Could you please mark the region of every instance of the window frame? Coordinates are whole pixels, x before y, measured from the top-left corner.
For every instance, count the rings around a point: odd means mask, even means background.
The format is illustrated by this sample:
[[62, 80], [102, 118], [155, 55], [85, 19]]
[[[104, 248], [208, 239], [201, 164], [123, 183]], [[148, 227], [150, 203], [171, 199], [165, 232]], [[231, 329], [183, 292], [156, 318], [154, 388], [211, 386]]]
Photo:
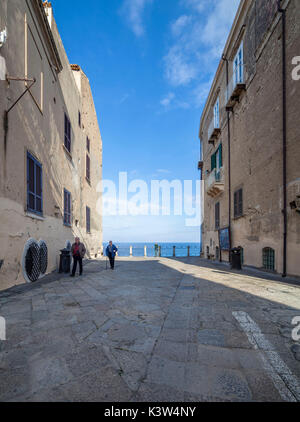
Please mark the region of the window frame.
[[214, 127], [215, 129], [219, 129], [220, 127], [220, 97], [218, 97], [215, 103], [213, 108], [214, 114]]
[[215, 230], [219, 230], [220, 228], [220, 202], [217, 202], [215, 205]]
[[263, 267], [262, 268], [267, 271], [276, 271], [276, 254], [275, 249], [274, 249], [270, 247], [266, 247], [262, 249], [262, 263]]
[[238, 84], [243, 84], [244, 82], [244, 58], [243, 41], [242, 41], [236, 55], [235, 56], [233, 62], [233, 67], [234, 83], [235, 87]]
[[239, 218], [243, 216], [244, 206], [243, 202], [244, 196], [243, 188], [240, 188], [234, 192], [234, 218]]
[[[70, 227], [72, 226], [72, 198], [71, 193], [66, 189], [64, 187], [64, 208], [63, 221], [65, 226]], [[66, 195], [69, 200], [69, 204], [68, 210], [66, 210]], [[69, 221], [66, 221], [66, 216], [69, 217]]]
[[[41, 216], [43, 216], [43, 167], [41, 163], [28, 151], [27, 152], [27, 207], [27, 211], [35, 214]], [[33, 178], [34, 188], [34, 192], [30, 190], [29, 169], [29, 160], [33, 161], [34, 168]], [[40, 170], [40, 183], [41, 193], [39, 196], [37, 193], [37, 177], [36, 170], [37, 166]], [[29, 197], [31, 194], [34, 198], [34, 208], [31, 208], [29, 204]], [[41, 201], [41, 211], [37, 211], [37, 199]]]
[[91, 210], [87, 205], [86, 207], [86, 231], [89, 235], [91, 232]]
[[72, 129], [71, 122], [66, 112], [64, 114], [64, 146], [68, 152], [70, 154], [71, 154], [72, 140]]
[[91, 173], [90, 164], [91, 162], [89, 154], [86, 154], [86, 178], [89, 183], [91, 182]]

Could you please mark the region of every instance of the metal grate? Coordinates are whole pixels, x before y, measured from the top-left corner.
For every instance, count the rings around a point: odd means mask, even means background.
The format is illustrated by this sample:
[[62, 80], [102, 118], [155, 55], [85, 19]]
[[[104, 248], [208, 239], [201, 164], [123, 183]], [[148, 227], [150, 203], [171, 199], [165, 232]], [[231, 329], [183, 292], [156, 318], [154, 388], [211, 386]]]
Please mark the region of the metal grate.
[[36, 242], [32, 242], [29, 247], [26, 253], [25, 260], [25, 268], [26, 274], [28, 278], [31, 282], [34, 282], [38, 280], [40, 275], [40, 259], [39, 246]]
[[271, 248], [264, 248], [263, 251], [263, 268], [267, 270], [275, 271], [275, 251]]
[[40, 273], [44, 275], [46, 273], [48, 264], [48, 249], [46, 244], [44, 241], [40, 241], [39, 244], [39, 253], [40, 269]]

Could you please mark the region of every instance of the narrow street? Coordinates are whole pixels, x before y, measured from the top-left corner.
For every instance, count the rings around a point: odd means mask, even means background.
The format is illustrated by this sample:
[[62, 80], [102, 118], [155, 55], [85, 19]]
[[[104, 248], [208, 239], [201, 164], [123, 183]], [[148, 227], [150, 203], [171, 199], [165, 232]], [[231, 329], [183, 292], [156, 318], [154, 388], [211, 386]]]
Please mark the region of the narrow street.
[[86, 264], [84, 277], [64, 277], [55, 281], [45, 279], [35, 284], [18, 287], [0, 294], [0, 315], [6, 318], [7, 340], [0, 342], [0, 401], [300, 401], [300, 361], [299, 348], [291, 337], [293, 316], [300, 315], [300, 287], [260, 278], [242, 273], [238, 274], [221, 267], [214, 267], [197, 258], [175, 259], [155, 259], [123, 258], [118, 260], [116, 271], [105, 270], [105, 261], [94, 261]]

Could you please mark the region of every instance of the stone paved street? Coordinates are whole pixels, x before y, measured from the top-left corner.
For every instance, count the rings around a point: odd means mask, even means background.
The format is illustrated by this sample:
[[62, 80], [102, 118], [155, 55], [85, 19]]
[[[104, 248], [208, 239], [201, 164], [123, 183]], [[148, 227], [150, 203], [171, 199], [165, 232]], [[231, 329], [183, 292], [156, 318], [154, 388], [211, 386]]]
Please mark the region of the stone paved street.
[[0, 293], [0, 315], [7, 319], [7, 341], [0, 342], [0, 401], [267, 401], [300, 400], [300, 346], [291, 337], [293, 316], [300, 315], [300, 287], [262, 278], [248, 273], [235, 273], [222, 266], [213, 266], [198, 258], [170, 259], [165, 258], [155, 259], [124, 258], [118, 260], [116, 271], [105, 270], [105, 261], [94, 261], [85, 265], [85, 277], [49, 279]]

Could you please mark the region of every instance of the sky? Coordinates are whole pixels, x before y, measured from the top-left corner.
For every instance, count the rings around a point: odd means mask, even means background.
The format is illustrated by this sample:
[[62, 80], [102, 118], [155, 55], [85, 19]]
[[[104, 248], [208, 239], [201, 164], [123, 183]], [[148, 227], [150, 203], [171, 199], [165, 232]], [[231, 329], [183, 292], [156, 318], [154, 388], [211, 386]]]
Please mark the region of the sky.
[[[61, 0], [53, 0], [52, 4], [56, 21], [70, 62], [80, 65], [89, 78], [95, 102], [103, 144], [103, 179], [115, 181], [118, 189], [119, 172], [127, 172], [129, 182], [135, 179], [143, 180], [150, 186], [151, 180], [191, 180], [194, 184], [194, 201], [196, 190], [196, 182], [200, 176], [197, 167], [200, 156], [200, 142], [198, 138], [201, 113], [239, 4], [239, 0], [87, 0], [73, 0], [69, 2]], [[118, 242], [200, 242], [200, 226], [186, 227], [186, 214], [181, 216], [171, 215], [103, 216], [104, 241], [111, 239]]]

